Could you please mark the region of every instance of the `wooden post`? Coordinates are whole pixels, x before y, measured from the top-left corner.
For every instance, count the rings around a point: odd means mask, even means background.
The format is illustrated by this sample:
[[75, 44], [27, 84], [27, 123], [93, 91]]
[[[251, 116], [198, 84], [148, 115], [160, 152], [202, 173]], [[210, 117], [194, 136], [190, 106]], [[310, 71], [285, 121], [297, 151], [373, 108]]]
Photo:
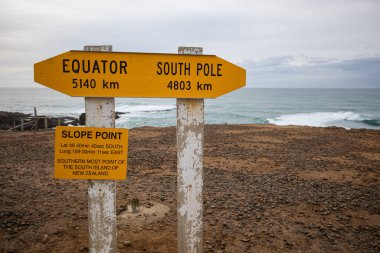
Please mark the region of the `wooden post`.
[[48, 119], [45, 115], [44, 120], [44, 125], [46, 131], [48, 128]]
[[24, 131], [24, 118], [21, 118], [21, 131]]
[[34, 109], [34, 113], [35, 123], [32, 127], [32, 130], [36, 130], [34, 131], [38, 130], [38, 125], [37, 110], [35, 106]]
[[[204, 99], [177, 99], [177, 197], [178, 241], [178, 253], [201, 253], [203, 248], [203, 155], [204, 133]], [[178, 47], [178, 54], [202, 54], [203, 49], [198, 47]]]
[[[88, 191], [88, 205], [89, 239], [89, 248], [91, 253], [117, 253], [117, 235], [116, 212], [116, 184], [115, 180], [89, 180]], [[85, 97], [86, 126], [93, 127], [98, 127], [111, 128], [115, 127], [115, 98], [95, 98]], [[112, 46], [86, 46], [83, 48], [87, 51], [112, 51]]]

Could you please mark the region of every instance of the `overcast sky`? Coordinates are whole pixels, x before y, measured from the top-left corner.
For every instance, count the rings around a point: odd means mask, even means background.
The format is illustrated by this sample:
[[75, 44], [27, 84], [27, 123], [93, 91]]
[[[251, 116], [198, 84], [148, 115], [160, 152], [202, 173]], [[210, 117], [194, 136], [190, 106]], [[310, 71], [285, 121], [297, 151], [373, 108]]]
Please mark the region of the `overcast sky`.
[[247, 69], [248, 86], [255, 87], [373, 87], [380, 88], [380, 0], [228, 0], [193, 0], [189, 1], [173, 0], [104, 0], [0, 0], [0, 87], [40, 87], [33, 82], [33, 64], [45, 59], [70, 50], [82, 50], [84, 45], [95, 45], [112, 44], [115, 51], [176, 53], [178, 46], [202, 46], [205, 54], [215, 54]]

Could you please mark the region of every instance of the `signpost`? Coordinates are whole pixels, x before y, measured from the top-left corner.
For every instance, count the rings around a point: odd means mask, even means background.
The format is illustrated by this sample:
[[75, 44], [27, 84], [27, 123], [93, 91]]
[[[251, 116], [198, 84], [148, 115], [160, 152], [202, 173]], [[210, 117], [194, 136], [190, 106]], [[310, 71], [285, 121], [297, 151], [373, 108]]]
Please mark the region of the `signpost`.
[[[117, 253], [117, 231], [116, 208], [116, 184], [115, 180], [89, 180], [88, 189], [88, 212], [89, 234], [89, 248], [91, 253]], [[86, 126], [90, 127], [115, 128], [115, 98], [106, 98], [100, 97], [96, 98], [90, 97], [85, 97]], [[93, 51], [112, 51], [112, 46], [86, 46], [84, 50]]]
[[[177, 99], [177, 207], [178, 233], [178, 252], [185, 253], [201, 253], [203, 246], [203, 155], [204, 133], [204, 99]], [[182, 54], [186, 53], [199, 55], [203, 53], [203, 49], [198, 47], [180, 47], [177, 53]]]
[[34, 69], [34, 78], [36, 82], [71, 96], [96, 97], [141, 97], [164, 98], [214, 98], [245, 86], [245, 70], [216, 56], [211, 55], [169, 54], [136, 53], [70, 51], [35, 64]]
[[85, 46], [85, 51], [70, 51], [35, 64], [34, 69], [34, 78], [36, 82], [71, 96], [85, 96], [86, 128], [57, 127], [55, 149], [55, 178], [90, 179], [88, 188], [89, 214], [89, 248], [92, 253], [108, 252], [117, 253], [116, 198], [116, 184], [114, 179], [126, 179], [127, 129], [106, 129], [115, 127], [115, 97], [134, 97], [177, 98], [177, 180], [178, 253], [202, 253], [203, 235], [203, 154], [204, 132], [204, 98], [214, 98], [245, 86], [246, 78], [246, 70], [213, 55], [204, 55], [201, 47], [180, 47], [177, 54], [129, 53], [112, 52], [112, 46]]

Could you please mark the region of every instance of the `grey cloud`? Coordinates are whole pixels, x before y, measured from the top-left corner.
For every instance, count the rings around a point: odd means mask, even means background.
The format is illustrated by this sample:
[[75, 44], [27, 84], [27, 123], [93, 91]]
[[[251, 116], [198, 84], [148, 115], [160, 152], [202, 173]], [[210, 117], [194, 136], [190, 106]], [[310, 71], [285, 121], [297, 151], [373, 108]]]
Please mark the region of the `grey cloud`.
[[292, 87], [297, 88], [301, 87], [318, 88], [350, 88], [354, 87], [361, 88], [380, 88], [380, 56], [363, 57], [343, 60], [318, 58], [302, 56], [284, 56], [246, 62], [242, 64], [247, 68], [248, 78], [249, 85], [255, 87]]
[[[162, 52], [175, 53], [178, 46], [203, 46], [205, 54], [215, 54], [231, 62], [241, 62], [245, 59], [255, 59], [262, 58], [267, 60], [254, 60], [255, 67], [248, 71], [254, 85], [280, 85], [280, 80], [293, 76], [296, 80], [309, 79], [314, 76], [320, 80], [321, 73], [330, 73], [337, 81], [343, 80], [340, 75], [359, 77], [358, 69], [363, 67], [362, 73], [375, 64], [368, 61], [343, 64], [343, 59], [350, 58], [362, 54], [371, 55], [380, 53], [380, 28], [378, 30], [380, 2], [376, 0], [323, 0], [319, 1], [291, 0], [286, 1], [276, 0], [261, 1], [241, 0], [196, 0], [189, 2], [178, 0], [139, 1], [135, 0], [111, 0], [107, 1], [93, 0], [48, 0], [0, 0], [0, 86], [11, 85], [33, 85], [33, 73], [32, 68], [34, 63], [69, 50], [81, 50], [85, 44], [112, 44], [116, 51]], [[309, 66], [292, 66], [289, 62], [295, 60], [291, 57], [281, 57], [281, 55], [309, 55]], [[330, 58], [338, 59], [338, 65], [334, 66]], [[328, 62], [331, 66], [332, 72], [326, 67]], [[370, 76], [376, 76], [371, 72]]]

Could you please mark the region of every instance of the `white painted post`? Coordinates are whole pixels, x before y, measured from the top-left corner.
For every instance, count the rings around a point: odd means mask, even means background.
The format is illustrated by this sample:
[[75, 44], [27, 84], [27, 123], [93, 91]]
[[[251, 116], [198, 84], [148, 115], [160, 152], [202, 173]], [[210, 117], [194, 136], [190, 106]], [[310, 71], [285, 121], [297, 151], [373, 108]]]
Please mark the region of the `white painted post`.
[[[88, 212], [89, 234], [89, 249], [91, 253], [117, 253], [117, 234], [116, 211], [116, 184], [115, 180], [89, 180], [88, 191]], [[97, 98], [85, 97], [86, 126], [91, 127], [98, 127], [111, 128], [115, 127], [115, 98]], [[112, 46], [84, 46], [85, 51], [112, 51]]]
[[39, 119], [37, 117], [37, 110], [35, 106], [34, 109], [34, 113], [35, 119], [34, 117], [35, 121], [35, 122], [33, 126], [32, 125], [32, 130], [33, 130], [37, 131], [38, 129], [38, 123]]
[[[203, 248], [203, 155], [204, 133], [204, 99], [177, 99], [177, 197], [178, 241], [178, 253], [201, 253]], [[202, 54], [203, 49], [199, 47], [178, 47], [178, 54]]]

